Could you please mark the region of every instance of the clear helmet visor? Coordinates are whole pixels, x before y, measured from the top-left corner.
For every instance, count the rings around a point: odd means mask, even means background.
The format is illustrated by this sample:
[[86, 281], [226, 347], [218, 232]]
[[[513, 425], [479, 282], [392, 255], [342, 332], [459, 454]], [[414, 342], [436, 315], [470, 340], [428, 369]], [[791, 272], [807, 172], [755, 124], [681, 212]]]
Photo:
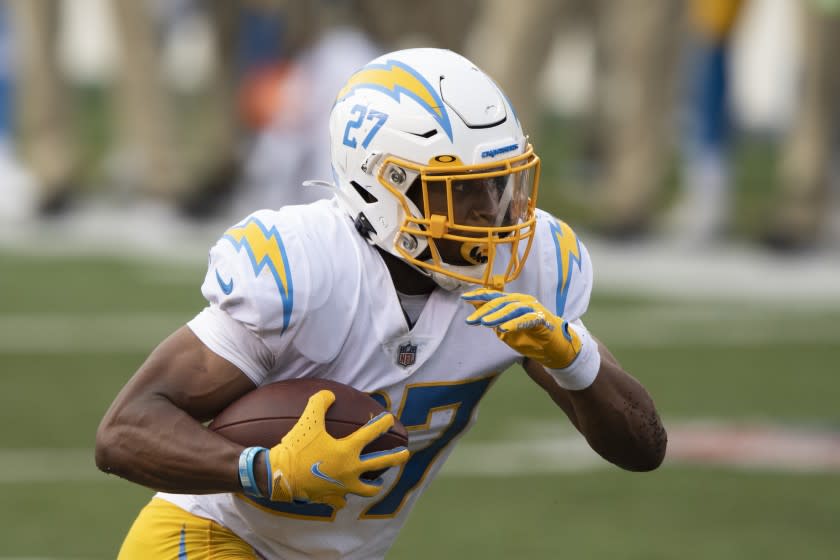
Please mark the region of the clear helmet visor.
[[457, 266], [486, 264], [488, 260], [490, 243], [507, 237], [529, 218], [530, 207], [534, 186], [533, 169], [529, 168], [513, 171], [497, 168], [473, 175], [458, 175], [440, 179], [428, 175], [424, 183], [428, 205], [424, 199], [424, 213], [427, 218], [434, 216], [446, 216], [447, 232], [441, 239], [434, 242], [443, 263]]
[[[413, 265], [466, 282], [488, 286], [506, 283], [517, 277], [530, 249], [535, 225], [535, 209], [539, 178], [540, 161], [529, 145], [526, 152], [507, 160], [477, 165], [423, 166], [387, 157], [381, 168], [380, 181], [403, 201], [404, 221], [395, 240], [395, 252]], [[502, 262], [495, 258], [502, 254], [506, 255]]]
[[530, 169], [497, 175], [484, 173], [478, 178], [456, 176], [446, 180], [435, 180], [430, 178], [426, 183], [429, 201], [427, 216], [435, 214], [447, 216], [451, 228], [463, 228], [466, 232], [473, 228], [497, 228], [517, 225], [527, 218], [529, 201], [533, 187]]

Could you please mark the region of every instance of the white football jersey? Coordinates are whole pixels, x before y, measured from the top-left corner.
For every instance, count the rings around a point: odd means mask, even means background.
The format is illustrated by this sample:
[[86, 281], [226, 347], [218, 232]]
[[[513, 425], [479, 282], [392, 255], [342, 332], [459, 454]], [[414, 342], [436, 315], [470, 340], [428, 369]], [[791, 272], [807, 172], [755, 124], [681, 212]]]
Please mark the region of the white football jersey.
[[[403, 468], [386, 471], [382, 492], [370, 499], [349, 494], [347, 506], [339, 512], [324, 504], [274, 503], [237, 494], [192, 495], [158, 494], [200, 517], [211, 518], [239, 535], [266, 558], [290, 560], [305, 559], [371, 559], [384, 557], [418, 497], [438, 472], [455, 443], [475, 420], [478, 404], [498, 375], [523, 358], [497, 338], [491, 329], [464, 323], [474, 307], [460, 299], [460, 292], [433, 291], [414, 326], [409, 328], [387, 268], [377, 251], [357, 233], [350, 218], [332, 199], [310, 204], [256, 212], [226, 232], [210, 252], [209, 268], [202, 290], [210, 304], [188, 325], [211, 350], [238, 366], [257, 385], [301, 377], [332, 379], [371, 394], [408, 428], [411, 458]], [[538, 210], [537, 230], [531, 253], [520, 277], [504, 290], [529, 294], [569, 321], [577, 321], [587, 308], [592, 286], [592, 271], [588, 253], [569, 226]]]

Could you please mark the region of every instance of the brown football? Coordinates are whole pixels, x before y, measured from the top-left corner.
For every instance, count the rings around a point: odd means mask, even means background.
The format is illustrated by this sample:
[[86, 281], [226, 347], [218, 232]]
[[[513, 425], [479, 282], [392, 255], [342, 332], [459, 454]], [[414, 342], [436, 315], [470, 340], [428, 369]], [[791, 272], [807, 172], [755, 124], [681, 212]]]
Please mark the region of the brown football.
[[[323, 389], [327, 389], [335, 393], [336, 399], [326, 413], [326, 428], [329, 434], [337, 438], [347, 436], [365, 424], [372, 418], [385, 411], [379, 403], [367, 394], [347, 385], [328, 380], [307, 378], [282, 381], [262, 386], [246, 394], [226, 407], [210, 424], [209, 428], [230, 440], [246, 446], [259, 446], [270, 448], [278, 444], [282, 438], [295, 424], [304, 411], [310, 396]], [[363, 453], [386, 450], [407, 445], [408, 437], [404, 426], [397, 420], [391, 429], [364, 448]], [[364, 478], [373, 479], [381, 475], [381, 471], [363, 474]]]

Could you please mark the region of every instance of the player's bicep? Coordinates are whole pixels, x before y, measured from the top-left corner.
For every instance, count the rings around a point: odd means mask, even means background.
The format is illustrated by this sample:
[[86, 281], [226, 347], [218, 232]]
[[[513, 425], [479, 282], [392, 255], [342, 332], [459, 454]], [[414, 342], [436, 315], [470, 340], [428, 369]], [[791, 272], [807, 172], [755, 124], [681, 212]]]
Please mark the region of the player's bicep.
[[254, 383], [237, 367], [211, 350], [187, 327], [182, 327], [162, 342], [149, 356], [121, 392], [114, 404], [114, 408], [119, 408], [122, 403], [141, 403], [148, 399], [165, 399], [199, 421], [210, 420], [229, 403], [254, 388]]

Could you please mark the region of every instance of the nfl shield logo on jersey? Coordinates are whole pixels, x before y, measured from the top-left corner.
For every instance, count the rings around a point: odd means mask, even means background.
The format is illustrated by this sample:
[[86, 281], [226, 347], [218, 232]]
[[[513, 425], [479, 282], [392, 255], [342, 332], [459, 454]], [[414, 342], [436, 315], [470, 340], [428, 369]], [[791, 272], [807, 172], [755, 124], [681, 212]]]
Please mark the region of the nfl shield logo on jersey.
[[401, 366], [406, 368], [411, 366], [415, 363], [416, 359], [417, 345], [412, 345], [410, 342], [404, 345], [400, 345], [398, 351], [398, 358], [397, 363]]

